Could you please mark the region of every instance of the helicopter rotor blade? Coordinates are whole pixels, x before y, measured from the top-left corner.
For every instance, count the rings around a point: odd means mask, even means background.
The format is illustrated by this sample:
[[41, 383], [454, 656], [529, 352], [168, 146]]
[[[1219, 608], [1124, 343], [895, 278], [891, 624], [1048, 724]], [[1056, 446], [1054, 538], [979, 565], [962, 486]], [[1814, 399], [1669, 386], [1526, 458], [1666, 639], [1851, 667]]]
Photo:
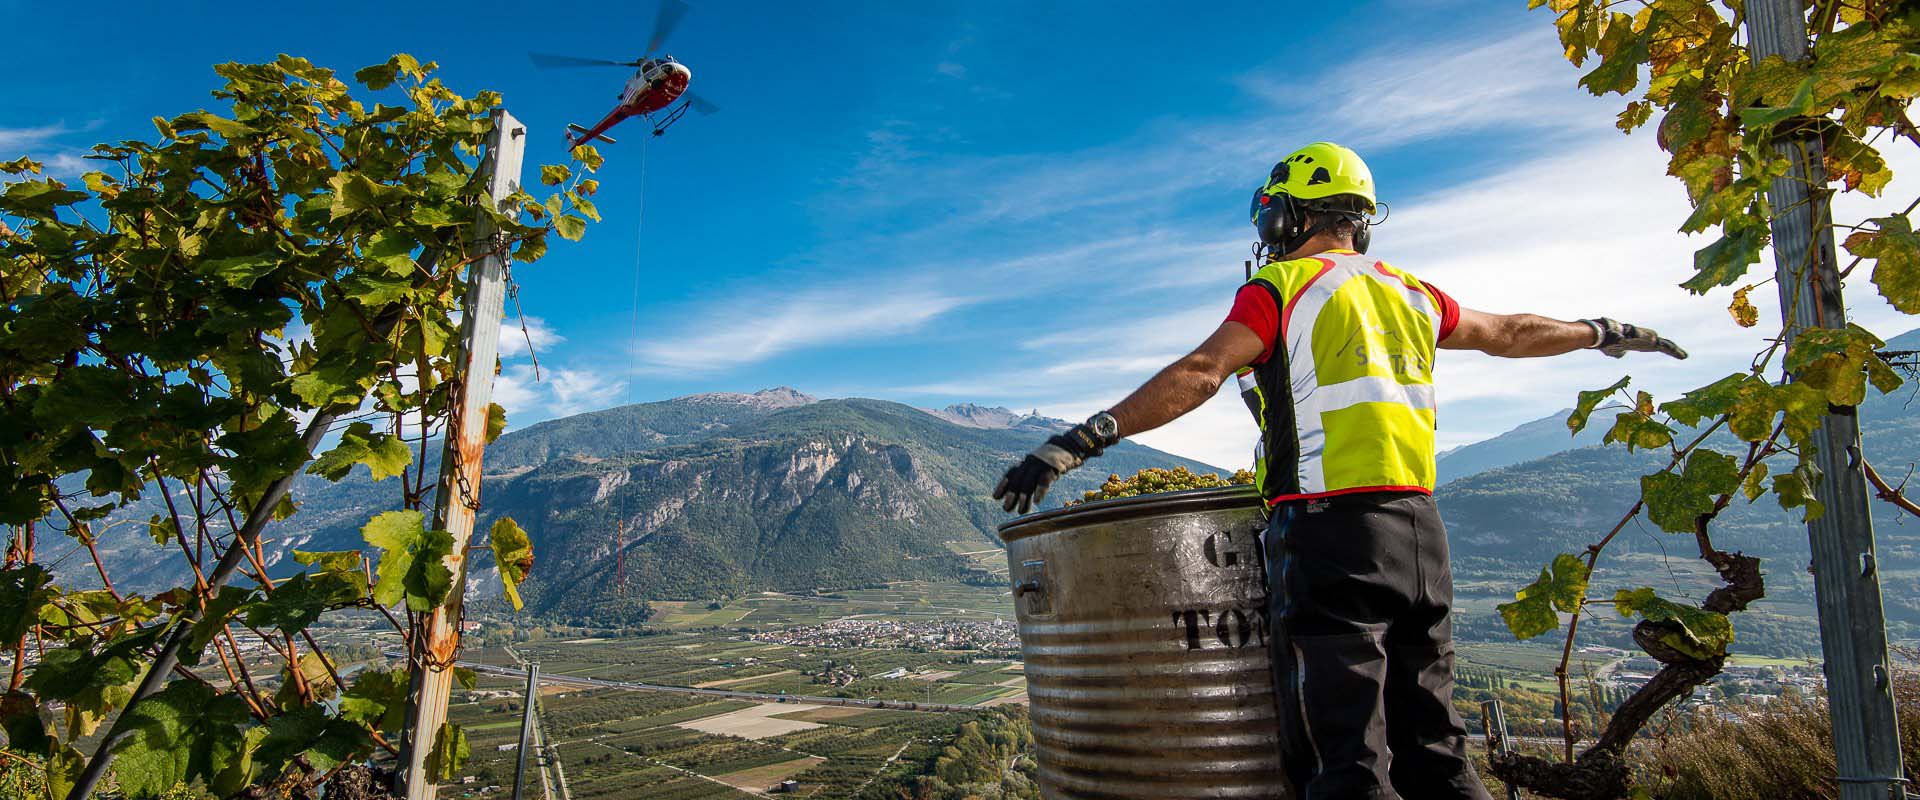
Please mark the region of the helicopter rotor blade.
[[690, 8], [684, 0], [662, 0], [657, 16], [654, 32], [645, 51], [648, 56], [658, 51]]
[[637, 66], [639, 62], [624, 62], [602, 59], [587, 58], [575, 56], [537, 52], [530, 52], [529, 56], [535, 65], [544, 68], [562, 68], [604, 66], [613, 66], [626, 67]]
[[694, 93], [688, 92], [683, 95], [691, 109], [703, 115], [711, 115], [717, 113], [721, 110], [719, 106]]

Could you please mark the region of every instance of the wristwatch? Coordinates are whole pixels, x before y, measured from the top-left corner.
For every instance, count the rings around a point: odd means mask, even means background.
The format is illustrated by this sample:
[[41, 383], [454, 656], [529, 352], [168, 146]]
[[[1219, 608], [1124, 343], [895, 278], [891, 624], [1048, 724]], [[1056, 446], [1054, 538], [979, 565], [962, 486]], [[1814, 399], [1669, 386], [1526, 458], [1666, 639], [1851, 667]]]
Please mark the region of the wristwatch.
[[1105, 410], [1089, 418], [1085, 423], [1102, 441], [1103, 446], [1111, 446], [1120, 440], [1119, 428], [1117, 419]]

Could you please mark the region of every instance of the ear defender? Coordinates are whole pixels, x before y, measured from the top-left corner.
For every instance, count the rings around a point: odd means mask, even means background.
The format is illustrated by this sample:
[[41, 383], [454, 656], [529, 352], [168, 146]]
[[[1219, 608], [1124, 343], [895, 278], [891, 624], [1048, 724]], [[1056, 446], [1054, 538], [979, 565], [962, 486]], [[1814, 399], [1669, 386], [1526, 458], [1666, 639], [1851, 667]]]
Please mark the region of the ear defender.
[[1261, 242], [1270, 247], [1280, 246], [1299, 234], [1300, 216], [1291, 196], [1283, 192], [1272, 194], [1268, 193], [1268, 187], [1284, 183], [1288, 178], [1289, 165], [1284, 160], [1273, 167], [1268, 183], [1257, 189], [1253, 200], [1251, 216]]

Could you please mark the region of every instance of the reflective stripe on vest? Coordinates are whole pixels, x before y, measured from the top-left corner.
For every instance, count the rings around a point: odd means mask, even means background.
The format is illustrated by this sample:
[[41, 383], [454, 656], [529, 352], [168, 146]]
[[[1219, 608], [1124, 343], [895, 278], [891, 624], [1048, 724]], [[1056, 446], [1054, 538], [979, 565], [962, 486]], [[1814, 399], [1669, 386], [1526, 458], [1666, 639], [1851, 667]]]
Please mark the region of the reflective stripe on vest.
[[1335, 251], [1311, 258], [1270, 264], [1254, 276], [1253, 283], [1267, 287], [1281, 307], [1280, 338], [1271, 357], [1253, 371], [1261, 407], [1255, 411], [1262, 431], [1256, 467], [1260, 489], [1270, 502], [1370, 490], [1432, 490], [1434, 482], [1434, 426], [1436, 403], [1431, 374], [1441, 316], [1435, 298], [1416, 279], [1376, 260], [1346, 251]]

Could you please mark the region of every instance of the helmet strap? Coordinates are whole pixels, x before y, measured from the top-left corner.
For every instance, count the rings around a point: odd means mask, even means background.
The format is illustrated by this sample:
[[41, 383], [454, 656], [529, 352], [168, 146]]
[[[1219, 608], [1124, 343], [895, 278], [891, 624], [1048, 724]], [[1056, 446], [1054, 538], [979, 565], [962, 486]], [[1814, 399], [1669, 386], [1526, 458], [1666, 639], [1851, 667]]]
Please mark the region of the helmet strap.
[[1344, 218], [1355, 223], [1352, 238], [1353, 250], [1364, 254], [1370, 242], [1370, 231], [1367, 218], [1363, 214], [1328, 210], [1310, 210], [1301, 208], [1301, 215], [1313, 220], [1312, 224], [1301, 226], [1296, 234], [1286, 238], [1278, 245], [1283, 256], [1305, 245], [1318, 235], [1328, 230]]

